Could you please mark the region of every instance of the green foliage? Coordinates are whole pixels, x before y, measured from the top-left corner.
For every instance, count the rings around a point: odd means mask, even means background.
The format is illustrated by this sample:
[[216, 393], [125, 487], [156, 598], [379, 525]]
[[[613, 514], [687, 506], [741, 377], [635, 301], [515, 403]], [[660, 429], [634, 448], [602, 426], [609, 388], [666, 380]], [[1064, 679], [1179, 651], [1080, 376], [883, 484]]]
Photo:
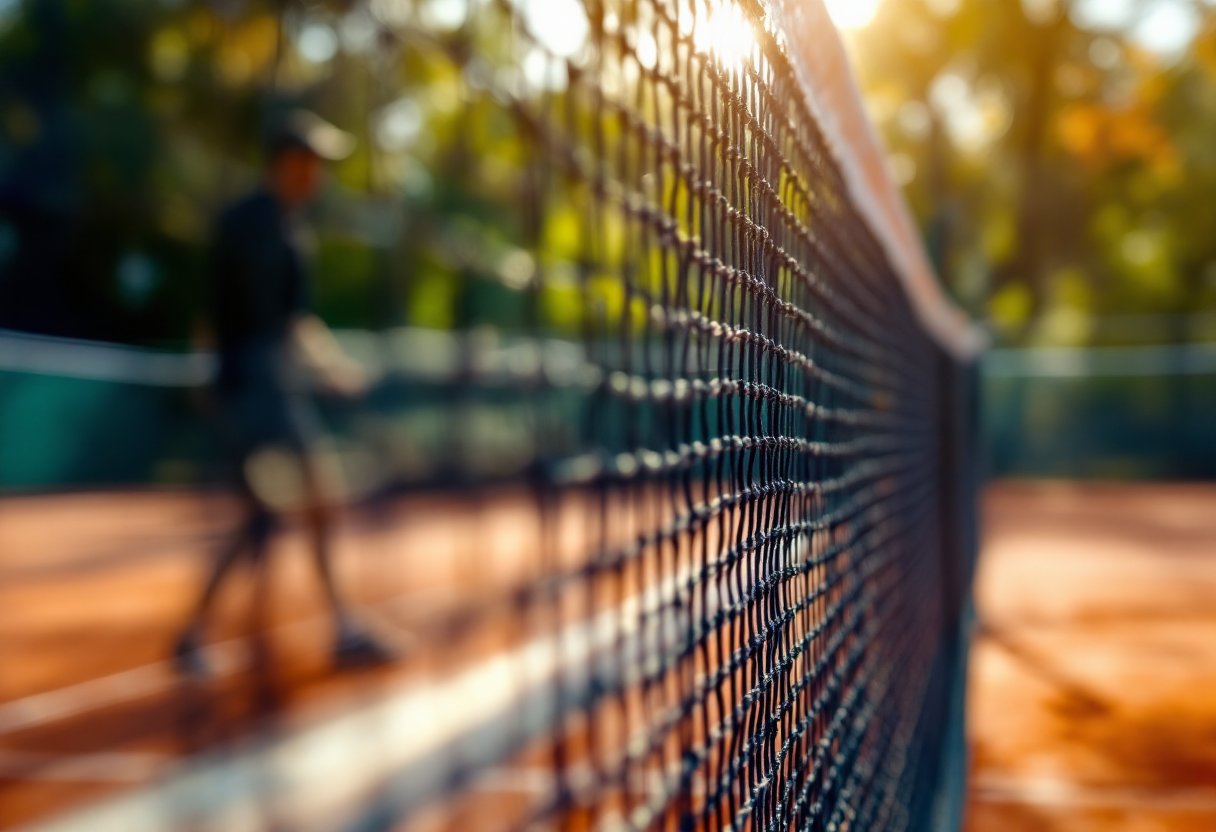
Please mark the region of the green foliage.
[[[991, 319], [997, 332], [1010, 340], [1075, 342], [1077, 332], [1093, 327], [1059, 324], [1066, 318], [1150, 313], [1185, 314], [1214, 309], [1203, 278], [1216, 262], [1216, 203], [1210, 197], [1216, 183], [1216, 8], [1195, 4], [1203, 23], [1186, 54], [1170, 60], [1138, 47], [1127, 32], [1089, 30], [1077, 24], [1072, 2], [1032, 4], [1016, 0], [959, 0], [958, 4], [906, 0], [885, 3], [875, 23], [851, 36], [851, 45], [864, 91], [946, 283], [975, 314]], [[1060, 305], [1082, 283], [1090, 301]]]
[[[359, 138], [355, 155], [338, 165], [313, 219], [319, 241], [314, 293], [318, 311], [337, 326], [534, 327], [565, 333], [628, 315], [644, 326], [647, 298], [680, 294], [677, 263], [634, 255], [642, 229], [626, 216], [619, 192], [604, 200], [560, 176], [518, 106], [505, 106], [493, 85], [509, 85], [582, 143], [578, 165], [597, 153], [623, 188], [675, 217], [681, 236], [701, 234], [688, 183], [670, 164], [642, 163], [621, 119], [558, 86], [530, 90], [505, 7], [491, 4], [461, 26], [421, 26], [422, 6], [408, 0], [393, 5], [423, 36], [402, 38], [374, 25], [363, 41], [349, 34], [370, 19], [365, 4], [122, 0], [24, 0], [0, 24], [0, 271], [39, 227], [56, 243], [32, 272], [63, 275], [48, 293], [73, 299], [73, 310], [45, 328], [88, 337], [159, 343], [188, 340], [205, 314], [207, 243], [214, 216], [259, 183], [260, 142], [269, 118], [287, 106], [307, 105]], [[1023, 0], [887, 0], [874, 24], [852, 36], [860, 78], [934, 258], [956, 297], [1011, 342], [1098, 339], [1101, 329], [1081, 320], [1111, 315], [1216, 310], [1216, 141], [1216, 8], [1201, 4], [1204, 25], [1185, 56], [1171, 64], [1140, 49], [1118, 32], [1094, 32], [1074, 24], [1065, 1], [1031, 14]], [[808, 226], [835, 209], [807, 203], [821, 196], [782, 169], [774, 182], [795, 215]], [[306, 54], [301, 36], [309, 26], [331, 33], [332, 55]], [[675, 104], [661, 88], [640, 106], [647, 120], [661, 120]], [[604, 80], [610, 98], [637, 81], [623, 75]], [[0, 307], [13, 295], [15, 282], [0, 275]]]
[[[534, 322], [540, 308], [558, 330], [578, 326], [583, 313], [574, 275], [584, 240], [576, 200], [559, 194], [542, 228], [534, 197], [543, 183], [528, 179], [537, 153], [516, 115], [483, 87], [471, 84], [462, 56], [477, 54], [483, 72], [518, 58], [503, 10], [488, 9], [477, 25], [455, 30], [434, 29], [407, 43], [373, 20], [366, 4], [136, 0], [27, 0], [12, 7], [0, 28], [0, 324], [48, 332], [131, 342], [180, 343], [190, 339], [206, 317], [208, 242], [216, 214], [259, 184], [262, 142], [269, 123], [288, 107], [308, 106], [359, 138], [355, 155], [337, 165], [311, 219], [317, 236], [313, 296], [317, 311], [336, 326], [372, 328], [407, 323], [442, 328], [488, 324], [510, 330]], [[329, 34], [331, 54], [308, 53], [302, 35], [309, 28]], [[558, 277], [539, 305], [532, 288], [541, 273]], [[419, 5], [405, 0], [393, 8], [417, 18]]]
[[376, 282], [381, 273], [380, 252], [359, 240], [338, 238], [321, 240], [314, 263], [313, 292], [315, 305], [324, 312], [331, 325], [353, 328], [364, 326], [375, 317], [374, 305], [378, 299]]

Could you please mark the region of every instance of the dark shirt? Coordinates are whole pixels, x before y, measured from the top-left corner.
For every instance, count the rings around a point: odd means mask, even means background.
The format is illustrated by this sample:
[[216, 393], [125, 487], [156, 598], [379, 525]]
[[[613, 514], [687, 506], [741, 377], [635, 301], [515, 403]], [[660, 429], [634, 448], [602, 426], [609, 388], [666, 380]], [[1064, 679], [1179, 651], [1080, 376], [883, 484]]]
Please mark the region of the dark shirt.
[[216, 230], [212, 266], [213, 316], [220, 356], [220, 386], [230, 386], [259, 382], [285, 347], [293, 320], [307, 308], [306, 266], [298, 229], [270, 193], [259, 191], [228, 209], [219, 219]]

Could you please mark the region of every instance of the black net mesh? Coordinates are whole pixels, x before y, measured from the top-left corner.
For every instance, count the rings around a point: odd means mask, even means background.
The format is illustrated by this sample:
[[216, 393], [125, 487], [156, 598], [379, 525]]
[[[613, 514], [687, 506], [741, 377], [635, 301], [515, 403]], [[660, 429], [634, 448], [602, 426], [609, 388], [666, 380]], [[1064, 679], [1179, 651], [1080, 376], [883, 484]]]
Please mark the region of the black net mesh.
[[[405, 17], [389, 30], [419, 48], [439, 50], [460, 69], [473, 130], [502, 129], [521, 137], [517, 232], [530, 268], [519, 275], [529, 334], [577, 344], [574, 361], [557, 362], [538, 346], [534, 372], [523, 374], [534, 448], [528, 470], [541, 530], [538, 574], [454, 623], [460, 632], [480, 631], [491, 618], [510, 631], [551, 632], [548, 642], [503, 635], [518, 651], [541, 644], [553, 656], [503, 711], [507, 730], [471, 729], [473, 749], [449, 755], [443, 779], [457, 826], [594, 829], [901, 829], [922, 823], [933, 786], [957, 607], [965, 580], [957, 545], [963, 505], [949, 485], [960, 421], [947, 410], [959, 383], [949, 361], [918, 325], [893, 269], [851, 200], [788, 56], [784, 33], [757, 3], [622, 2], [504, 3], [482, 7], [457, 31], [443, 34]], [[417, 792], [399, 778], [377, 808], [393, 823], [409, 815]]]

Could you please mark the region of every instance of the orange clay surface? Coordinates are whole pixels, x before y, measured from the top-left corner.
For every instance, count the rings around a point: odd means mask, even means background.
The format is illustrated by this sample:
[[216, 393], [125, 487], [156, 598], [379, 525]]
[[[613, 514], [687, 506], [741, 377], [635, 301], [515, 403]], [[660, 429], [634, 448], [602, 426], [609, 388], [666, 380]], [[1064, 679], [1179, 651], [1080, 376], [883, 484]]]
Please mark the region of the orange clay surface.
[[976, 587], [979, 620], [971, 659], [968, 720], [973, 758], [968, 820], [969, 832], [1133, 832], [1211, 832], [1216, 829], [1216, 486], [1162, 485], [1008, 484], [993, 485], [985, 495], [983, 552]]
[[[337, 705], [502, 646], [502, 632], [450, 651], [446, 630], [432, 628], [537, 569], [535, 509], [526, 495], [505, 490], [469, 500], [420, 495], [344, 520], [338, 542], [338, 572], [364, 617], [383, 633], [415, 644], [410, 662], [390, 670], [336, 676], [327, 669], [328, 621], [300, 533], [290, 530], [277, 541], [270, 569], [266, 622], [249, 619], [249, 576], [234, 580], [222, 598], [209, 640], [226, 645], [215, 656], [232, 667], [206, 689], [182, 685], [162, 661], [205, 568], [207, 553], [234, 518], [231, 504], [219, 497], [145, 492], [0, 498], [0, 829], [12, 828], [155, 779], [179, 758], [246, 732], [269, 715]], [[969, 720], [973, 757], [969, 832], [1040, 830], [1216, 830], [1216, 486], [1143, 486], [999, 484], [986, 493], [984, 551], [976, 590], [980, 619], [972, 661]]]
[[[321, 715], [414, 681], [438, 675], [528, 636], [499, 626], [455, 637], [451, 627], [507, 587], [530, 581], [540, 547], [533, 500], [517, 489], [463, 497], [414, 495], [343, 518], [335, 543], [338, 580], [363, 621], [410, 659], [385, 669], [334, 674], [329, 663], [332, 625], [302, 532], [290, 526], [275, 539], [267, 571], [258, 582], [243, 566], [224, 587], [206, 637], [216, 678], [206, 683], [186, 683], [165, 660], [199, 590], [211, 552], [236, 521], [233, 503], [221, 496], [144, 492], [45, 495], [0, 498], [0, 829], [13, 828], [155, 780], [184, 756], [229, 743], [283, 715]], [[264, 586], [263, 614], [251, 616], [257, 586]], [[558, 522], [559, 539], [570, 524]]]

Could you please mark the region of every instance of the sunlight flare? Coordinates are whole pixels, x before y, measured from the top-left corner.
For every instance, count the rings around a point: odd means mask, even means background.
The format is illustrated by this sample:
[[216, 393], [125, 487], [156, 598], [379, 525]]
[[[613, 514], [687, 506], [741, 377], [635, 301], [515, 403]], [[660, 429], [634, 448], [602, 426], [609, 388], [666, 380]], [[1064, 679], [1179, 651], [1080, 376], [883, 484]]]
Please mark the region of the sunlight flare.
[[703, 6], [698, 5], [695, 14], [683, 7], [679, 23], [684, 34], [692, 34], [695, 46], [698, 50], [714, 54], [726, 64], [742, 62], [748, 59], [756, 42], [752, 25], [740, 7], [732, 2], [711, 3], [708, 15]]
[[824, 0], [827, 10], [834, 23], [841, 29], [854, 29], [861, 28], [872, 22], [878, 10], [881, 0]]

